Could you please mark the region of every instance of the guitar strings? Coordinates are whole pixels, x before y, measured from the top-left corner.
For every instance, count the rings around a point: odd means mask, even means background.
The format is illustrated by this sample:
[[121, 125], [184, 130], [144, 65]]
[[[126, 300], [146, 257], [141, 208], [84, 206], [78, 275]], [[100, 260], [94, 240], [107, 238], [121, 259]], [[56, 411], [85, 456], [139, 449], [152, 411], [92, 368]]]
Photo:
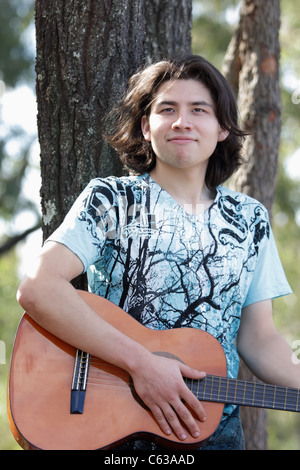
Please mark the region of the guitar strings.
[[[240, 380], [232, 379], [225, 377], [218, 377], [207, 375], [205, 379], [197, 381], [190, 379], [185, 379], [188, 381], [193, 382], [191, 388], [196, 385], [197, 386], [205, 381], [205, 386], [210, 382], [208, 381], [216, 380], [221, 382], [217, 385], [219, 392], [218, 394], [214, 391], [206, 392], [207, 396], [212, 393], [215, 399], [218, 395], [226, 394], [227, 396], [231, 396], [228, 392], [229, 387], [234, 388], [233, 396], [242, 398], [247, 392], [247, 388], [256, 389], [260, 387], [265, 398], [272, 398], [275, 392], [277, 396], [277, 401], [280, 401], [279, 393], [283, 395], [281, 398], [284, 402], [285, 399], [292, 399], [298, 397], [299, 393], [299, 389], [295, 389], [258, 383], [259, 382], [248, 382]], [[91, 365], [97, 364], [97, 366], [94, 370], [95, 373], [99, 366], [108, 365], [110, 370], [105, 372], [105, 374], [112, 374], [114, 370], [120, 370], [118, 367], [104, 362], [97, 358], [93, 359]], [[95, 375], [93, 376], [95, 380], [99, 380], [99, 376]], [[196, 394], [200, 393], [198, 388]], [[289, 396], [294, 393], [294, 397]], [[103, 373], [103, 370], [98, 372]], [[107, 375], [105, 379], [108, 379]], [[207, 385], [211, 387], [213, 385]], [[124, 375], [126, 375], [125, 371]]]
[[201, 389], [199, 393], [199, 386], [200, 380], [197, 384], [197, 390], [195, 394], [201, 400], [205, 401], [205, 399], [213, 401], [213, 400], [221, 402], [226, 401], [220, 398], [220, 396], [226, 396], [228, 403], [236, 403], [248, 406], [257, 406], [261, 407], [287, 410], [294, 411], [299, 411], [299, 390], [291, 388], [253, 382], [249, 382], [222, 377], [210, 376], [206, 376], [206, 382], [200, 386]]
[[93, 357], [90, 362], [90, 366], [88, 375], [87, 384], [93, 386], [104, 386], [108, 388], [131, 389], [134, 387], [129, 381], [129, 377], [125, 371], [121, 372], [124, 376], [124, 380], [120, 377], [115, 375], [122, 370], [116, 366], [110, 364], [98, 358]]
[[[200, 401], [225, 402], [221, 397], [226, 397], [226, 403], [236, 403], [251, 406], [264, 407], [294, 411], [299, 411], [299, 390], [291, 388], [245, 381], [233, 379], [225, 377], [217, 377], [208, 375], [203, 379], [199, 380], [185, 379], [187, 385]], [[119, 368], [99, 359], [93, 357], [90, 361], [90, 365], [87, 383], [90, 386], [94, 386], [124, 390], [130, 390], [134, 388], [127, 373]], [[123, 377], [116, 375], [120, 370]]]

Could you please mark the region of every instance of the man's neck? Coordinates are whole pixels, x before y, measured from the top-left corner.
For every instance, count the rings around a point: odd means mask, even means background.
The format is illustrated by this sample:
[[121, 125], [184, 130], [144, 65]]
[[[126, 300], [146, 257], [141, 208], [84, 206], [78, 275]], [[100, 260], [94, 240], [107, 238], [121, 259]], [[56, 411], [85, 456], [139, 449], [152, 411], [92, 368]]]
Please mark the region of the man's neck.
[[171, 168], [166, 171], [161, 171], [161, 168], [155, 167], [150, 173], [150, 175], [154, 180], [160, 186], [172, 196], [174, 200], [183, 207], [190, 213], [195, 214], [199, 214], [203, 212], [211, 205], [216, 195], [208, 189], [205, 183], [205, 175], [192, 169], [187, 169]]

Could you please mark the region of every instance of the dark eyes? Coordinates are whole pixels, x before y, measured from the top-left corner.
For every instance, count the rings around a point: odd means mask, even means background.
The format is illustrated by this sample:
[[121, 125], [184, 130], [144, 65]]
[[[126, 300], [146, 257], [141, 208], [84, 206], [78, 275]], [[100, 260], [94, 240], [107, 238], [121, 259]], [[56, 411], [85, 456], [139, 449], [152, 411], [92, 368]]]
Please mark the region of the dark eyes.
[[199, 113], [206, 113], [207, 111], [205, 109], [201, 108], [194, 108], [193, 111]]
[[172, 108], [170, 107], [166, 108], [164, 108], [160, 111], [162, 112], [165, 113], [171, 113], [176, 111]]
[[[193, 108], [192, 111], [193, 113], [198, 114], [206, 113], [208, 111], [203, 108]], [[171, 107], [166, 107], [168, 108], [163, 108], [161, 111], [161, 113], [174, 113], [176, 111], [175, 109]]]

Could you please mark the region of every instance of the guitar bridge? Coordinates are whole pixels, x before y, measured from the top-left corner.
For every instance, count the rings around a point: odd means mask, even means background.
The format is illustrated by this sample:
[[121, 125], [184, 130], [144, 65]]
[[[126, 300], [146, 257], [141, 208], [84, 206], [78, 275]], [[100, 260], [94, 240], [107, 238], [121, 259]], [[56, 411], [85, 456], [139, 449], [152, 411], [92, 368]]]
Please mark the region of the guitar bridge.
[[77, 348], [75, 359], [74, 369], [73, 376], [71, 393], [71, 397], [70, 414], [81, 414], [83, 413], [87, 382], [88, 373], [91, 355]]

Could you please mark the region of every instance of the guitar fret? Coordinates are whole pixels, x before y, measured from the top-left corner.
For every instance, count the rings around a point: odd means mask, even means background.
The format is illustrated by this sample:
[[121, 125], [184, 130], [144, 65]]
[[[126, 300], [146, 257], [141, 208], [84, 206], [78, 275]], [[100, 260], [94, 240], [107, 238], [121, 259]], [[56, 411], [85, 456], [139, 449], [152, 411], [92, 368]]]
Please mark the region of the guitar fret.
[[254, 401], [254, 388], [253, 383], [249, 382], [245, 382], [244, 391], [244, 395], [243, 402], [245, 403], [249, 403], [252, 405]]
[[190, 385], [192, 391], [197, 396], [199, 400], [229, 404], [233, 404], [263, 408], [269, 408], [273, 409], [300, 412], [300, 402], [299, 398], [300, 390], [291, 388], [265, 384], [258, 382], [250, 382], [219, 376], [208, 375], [204, 378], [197, 381], [188, 380], [186, 385]]
[[273, 391], [273, 409], [275, 407], [275, 403], [276, 393], [276, 386], [274, 386]]
[[201, 381], [197, 380], [197, 391], [195, 395], [198, 396], [199, 390], [199, 386], [200, 382]]
[[262, 401], [262, 405], [265, 406], [265, 387], [266, 386], [262, 385], [263, 395]]
[[205, 379], [204, 382], [204, 387], [203, 392], [203, 396], [205, 396], [206, 389], [206, 385], [207, 381]]
[[211, 380], [211, 384], [210, 395], [210, 399], [212, 399], [213, 386], [213, 382], [214, 378], [212, 375]]
[[234, 395], [234, 400], [236, 401], [237, 387], [238, 383], [236, 380], [235, 384]]
[[252, 401], [252, 406], [254, 406], [254, 400], [256, 387], [256, 383], [254, 381], [253, 385], [254, 384], [253, 388]]
[[218, 393], [218, 397], [220, 397], [221, 391], [222, 380], [220, 376], [219, 378], [219, 382]]
[[246, 383], [245, 386], [243, 388], [243, 402], [245, 402], [246, 390]]
[[284, 404], [284, 409], [286, 409], [287, 394], [287, 389], [285, 389], [285, 393]]
[[204, 379], [196, 380], [186, 379], [186, 383], [199, 400], [224, 403], [266, 408], [290, 411], [300, 411], [300, 403], [299, 398], [300, 390], [291, 388], [265, 384], [258, 382], [250, 382], [219, 376], [207, 375]]
[[227, 379], [226, 384], [226, 398], [228, 396], [228, 392], [229, 382]]
[[295, 389], [286, 389], [286, 395], [285, 410], [290, 411], [295, 411], [293, 410], [299, 411], [299, 390]]

